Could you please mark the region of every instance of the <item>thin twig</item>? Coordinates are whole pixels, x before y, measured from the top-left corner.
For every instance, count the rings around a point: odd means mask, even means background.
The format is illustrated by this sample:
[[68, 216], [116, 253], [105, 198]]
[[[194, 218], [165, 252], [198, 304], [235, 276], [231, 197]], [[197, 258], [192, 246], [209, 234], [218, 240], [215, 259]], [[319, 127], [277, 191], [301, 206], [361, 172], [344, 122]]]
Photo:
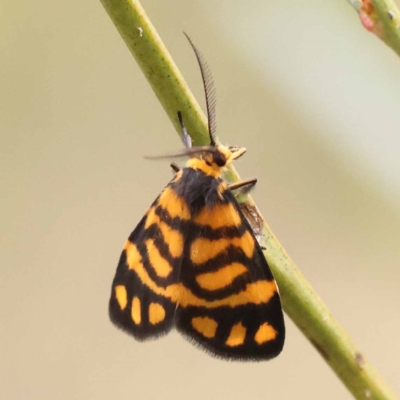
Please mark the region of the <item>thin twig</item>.
[[396, 52], [400, 57], [400, 11], [393, 0], [347, 0], [350, 4], [357, 12], [359, 14], [360, 20], [365, 29], [373, 33], [377, 36]]
[[[265, 254], [280, 288], [284, 310], [314, 346], [355, 397], [359, 399], [394, 400], [395, 396], [351, 341], [303, 276], [278, 241], [264, 220], [250, 197], [245, 195], [245, 208], [250, 211], [245, 214], [252, 218], [253, 226], [257, 224], [266, 247]], [[138, 0], [100, 0], [140, 66], [179, 134], [181, 133], [176, 114], [180, 110], [185, 117], [185, 124], [196, 145], [208, 144], [207, 122], [198, 104], [189, 90], [183, 78], [149, 20]], [[228, 174], [228, 181], [237, 181], [239, 177], [235, 169], [230, 167]]]

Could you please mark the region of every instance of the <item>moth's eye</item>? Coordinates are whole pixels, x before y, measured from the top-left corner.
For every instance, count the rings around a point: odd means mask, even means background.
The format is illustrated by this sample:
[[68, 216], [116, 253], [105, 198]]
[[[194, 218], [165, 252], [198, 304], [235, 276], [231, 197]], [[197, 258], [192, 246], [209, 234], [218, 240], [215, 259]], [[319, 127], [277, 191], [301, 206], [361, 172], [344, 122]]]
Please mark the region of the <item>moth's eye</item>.
[[226, 159], [225, 155], [221, 154], [220, 152], [216, 152], [213, 156], [213, 162], [219, 167], [225, 166], [226, 164]]

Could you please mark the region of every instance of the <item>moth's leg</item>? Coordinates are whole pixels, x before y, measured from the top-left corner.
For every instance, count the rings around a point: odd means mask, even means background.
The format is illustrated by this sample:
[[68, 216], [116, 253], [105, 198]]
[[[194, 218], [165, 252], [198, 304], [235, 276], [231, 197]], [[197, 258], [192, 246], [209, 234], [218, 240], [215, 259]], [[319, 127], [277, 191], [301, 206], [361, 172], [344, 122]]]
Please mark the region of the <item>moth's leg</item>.
[[254, 179], [250, 179], [232, 184], [228, 186], [228, 189], [233, 190], [241, 189], [240, 192], [244, 194], [245, 194], [249, 193], [252, 188], [253, 190], [253, 188], [257, 182], [257, 178], [252, 178]]
[[[261, 245], [261, 237], [264, 236], [262, 232], [262, 226], [261, 228], [260, 218], [261, 218], [255, 210], [252, 211], [249, 207], [244, 204], [239, 204], [245, 217], [249, 223], [253, 230], [256, 239], [259, 244], [262, 251], [266, 250], [265, 246]], [[230, 189], [233, 185], [233, 189], [241, 189], [239, 193], [247, 193], [254, 187], [257, 182], [257, 178], [251, 179], [233, 184], [229, 187]], [[238, 194], [234, 194], [235, 196]]]
[[173, 161], [170, 165], [170, 166], [175, 173], [176, 171], [176, 173], [180, 171], [182, 169], [174, 162]]

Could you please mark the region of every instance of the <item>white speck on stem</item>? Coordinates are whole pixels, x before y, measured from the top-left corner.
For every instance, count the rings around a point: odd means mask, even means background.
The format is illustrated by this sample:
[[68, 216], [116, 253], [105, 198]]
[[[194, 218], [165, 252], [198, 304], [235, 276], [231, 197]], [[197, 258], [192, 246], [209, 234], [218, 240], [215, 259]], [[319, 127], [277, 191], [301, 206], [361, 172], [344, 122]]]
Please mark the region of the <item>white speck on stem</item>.
[[364, 393], [365, 393], [365, 397], [368, 398], [372, 397], [371, 396], [371, 391], [368, 389], [366, 389]]
[[392, 10], [388, 10], [388, 14], [390, 19], [395, 25], [397, 28], [398, 26], [399, 25], [398, 20], [395, 16], [395, 14]]
[[143, 28], [141, 27], [137, 27], [137, 29], [139, 33], [140, 37], [144, 36], [143, 35]]

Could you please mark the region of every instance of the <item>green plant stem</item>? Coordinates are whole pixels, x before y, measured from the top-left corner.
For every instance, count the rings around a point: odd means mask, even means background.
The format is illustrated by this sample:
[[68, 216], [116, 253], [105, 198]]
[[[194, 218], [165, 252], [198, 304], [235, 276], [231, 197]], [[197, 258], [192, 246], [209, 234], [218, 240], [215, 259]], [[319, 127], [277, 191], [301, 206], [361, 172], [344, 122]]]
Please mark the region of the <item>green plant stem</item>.
[[[294, 264], [261, 216], [250, 197], [246, 196], [245, 200], [248, 206], [253, 208], [262, 224], [266, 248], [266, 256], [280, 288], [284, 310], [314, 346], [354, 396], [358, 399], [394, 400], [395, 396], [357, 349]], [[175, 113], [180, 110], [185, 118], [185, 124], [196, 145], [209, 144], [206, 119], [169, 54], [154, 29], [138, 0], [100, 0], [140, 66], [179, 134], [180, 130]], [[239, 177], [235, 169], [230, 167], [227, 176], [228, 181], [237, 181]]]
[[[347, 0], [357, 12], [362, 20], [362, 16], [368, 16], [374, 25], [370, 30], [390, 47], [400, 56], [400, 11], [393, 0]], [[369, 9], [368, 4], [372, 5], [371, 11]]]
[[206, 118], [187, 85], [183, 77], [173, 61], [141, 5], [138, 1], [122, 0], [101, 0], [102, 3], [147, 79], [176, 129], [181, 136], [180, 126], [177, 117], [177, 111], [181, 110], [185, 120], [185, 125], [193, 140], [194, 145], [199, 145], [206, 142], [208, 138]]

